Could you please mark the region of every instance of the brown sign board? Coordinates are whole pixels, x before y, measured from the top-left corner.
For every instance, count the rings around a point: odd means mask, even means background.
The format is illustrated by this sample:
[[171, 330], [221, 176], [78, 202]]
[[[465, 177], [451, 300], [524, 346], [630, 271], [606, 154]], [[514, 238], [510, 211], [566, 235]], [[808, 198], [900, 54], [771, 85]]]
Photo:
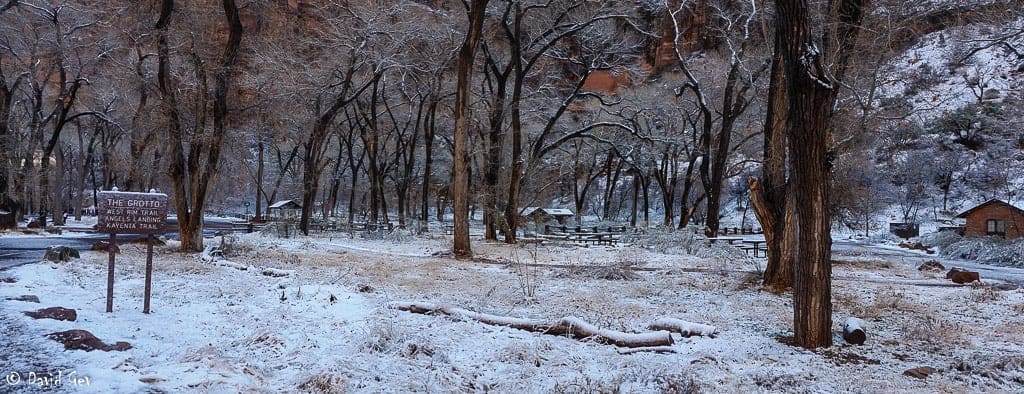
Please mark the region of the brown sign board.
[[168, 195], [161, 193], [146, 193], [107, 191], [98, 193], [97, 210], [98, 218], [97, 231], [105, 233], [130, 234], [160, 234], [165, 232], [168, 203]]

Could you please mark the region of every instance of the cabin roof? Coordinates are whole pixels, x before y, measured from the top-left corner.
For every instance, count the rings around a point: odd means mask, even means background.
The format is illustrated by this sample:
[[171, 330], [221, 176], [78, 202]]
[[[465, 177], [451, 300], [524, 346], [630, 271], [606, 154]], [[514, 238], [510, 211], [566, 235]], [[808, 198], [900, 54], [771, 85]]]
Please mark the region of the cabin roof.
[[1019, 208], [1015, 206], [998, 199], [992, 199], [985, 202], [967, 210], [963, 212], [956, 216], [956, 218], [966, 218], [975, 212], [983, 208], [990, 206], [1001, 206], [1006, 207], [1015, 212], [1016, 214], [1024, 216], [1024, 209]]
[[271, 204], [268, 208], [272, 209], [287, 208], [297, 209], [302, 207], [293, 200], [281, 200]]

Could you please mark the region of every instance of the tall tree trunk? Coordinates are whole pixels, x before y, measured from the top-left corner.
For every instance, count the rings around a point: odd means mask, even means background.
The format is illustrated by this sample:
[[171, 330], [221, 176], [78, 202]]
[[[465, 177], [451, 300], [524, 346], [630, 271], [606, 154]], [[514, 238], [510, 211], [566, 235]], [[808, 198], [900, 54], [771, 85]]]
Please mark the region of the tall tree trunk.
[[430, 109], [428, 115], [430, 119], [426, 127], [424, 139], [424, 158], [423, 181], [421, 188], [421, 206], [420, 219], [425, 225], [429, 219], [429, 201], [431, 186], [433, 183], [432, 179], [433, 163], [433, 146], [434, 146], [437, 105], [436, 97], [431, 103]]
[[776, 28], [775, 37], [775, 50], [773, 55], [764, 135], [762, 173], [760, 180], [752, 178], [748, 181], [752, 205], [756, 216], [764, 233], [767, 249], [767, 264], [763, 280], [764, 286], [774, 292], [784, 292], [792, 286], [792, 253], [794, 249], [791, 242], [795, 223], [787, 220], [786, 151], [789, 99], [786, 93], [785, 64], [782, 58], [780, 34]]
[[638, 208], [640, 188], [639, 173], [635, 168], [632, 178], [632, 188], [633, 186], [632, 200], [630, 216], [630, 226], [635, 228], [637, 225]]
[[256, 193], [252, 222], [263, 222], [262, 207], [263, 185], [264, 181], [265, 159], [265, 140], [261, 137], [256, 137], [260, 139], [257, 144], [257, 148], [258, 152], [257, 157]]
[[[829, 150], [829, 127], [837, 94], [863, 14], [864, 0], [839, 0], [829, 3], [831, 20], [823, 41], [825, 47], [819, 50], [813, 39], [807, 0], [777, 0], [776, 7], [790, 102], [789, 118], [792, 123], [788, 133], [790, 154], [791, 174], [790, 182], [796, 195], [797, 250], [793, 269], [794, 315], [795, 344], [807, 348], [826, 347], [832, 345], [831, 266], [831, 243], [829, 206], [832, 156]], [[824, 67], [823, 54], [838, 55], [830, 71]], [[837, 48], [830, 48], [833, 38], [839, 44]]]
[[53, 183], [52, 202], [53, 217], [52, 221], [55, 226], [61, 226], [65, 224], [64, 216], [65, 210], [64, 198], [65, 184], [65, 151], [59, 143], [55, 150], [55, 170]]
[[468, 258], [472, 256], [469, 234], [468, 197], [469, 191], [469, 180], [468, 167], [469, 163], [468, 150], [469, 137], [468, 124], [468, 115], [469, 97], [475, 54], [482, 31], [482, 26], [488, 0], [471, 0], [469, 4], [468, 19], [469, 27], [464, 41], [459, 51], [456, 69], [457, 77], [455, 108], [455, 128], [453, 170], [454, 229], [453, 254], [459, 258]]
[[699, 156], [694, 154], [690, 154], [686, 171], [685, 172], [683, 182], [683, 188], [680, 199], [680, 220], [678, 226], [679, 230], [685, 228], [690, 222], [695, 211], [706, 196], [707, 195], [703, 195], [691, 205], [690, 202], [690, 195], [694, 189], [695, 184], [693, 174], [696, 168], [696, 161]]
[[641, 182], [643, 201], [643, 212], [644, 228], [648, 228], [650, 225], [650, 177], [646, 176], [641, 176]]
[[[605, 165], [605, 189], [603, 195], [602, 220], [611, 220], [611, 210], [612, 202], [621, 172], [622, 168], [622, 164], [621, 160], [614, 160], [616, 156], [609, 152]], [[614, 171], [612, 168], [613, 159], [615, 165]]]
[[18, 208], [18, 204], [14, 199], [11, 192], [13, 189], [8, 178], [8, 164], [10, 159], [9, 155], [13, 150], [13, 143], [10, 139], [9, 130], [10, 111], [13, 106], [13, 93], [20, 82], [20, 78], [9, 86], [2, 68], [4, 54], [0, 54], [0, 230], [14, 229], [17, 224], [16, 220]]
[[74, 208], [74, 219], [80, 221], [82, 217], [82, 213], [86, 199], [85, 190], [87, 175], [93, 161], [93, 151], [96, 138], [96, 132], [91, 135], [88, 143], [84, 142], [83, 129], [79, 123], [77, 129], [78, 141], [79, 145], [78, 156], [76, 159], [76, 169], [77, 175], [75, 181], [75, 189], [77, 196]]

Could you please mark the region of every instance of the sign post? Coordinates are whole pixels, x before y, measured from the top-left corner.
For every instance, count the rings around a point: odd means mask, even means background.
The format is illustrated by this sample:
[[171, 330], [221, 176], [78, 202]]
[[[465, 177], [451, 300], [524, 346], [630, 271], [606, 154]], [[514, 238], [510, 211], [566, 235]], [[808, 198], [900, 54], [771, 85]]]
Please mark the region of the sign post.
[[113, 294], [115, 254], [118, 249], [116, 242], [116, 234], [147, 234], [147, 256], [144, 298], [144, 313], [150, 313], [150, 304], [152, 273], [152, 258], [154, 234], [162, 234], [165, 230], [168, 205], [168, 198], [166, 194], [160, 193], [150, 193], [120, 192], [116, 190], [98, 193], [97, 209], [98, 217], [97, 231], [110, 234], [107, 286], [106, 312], [113, 312]]

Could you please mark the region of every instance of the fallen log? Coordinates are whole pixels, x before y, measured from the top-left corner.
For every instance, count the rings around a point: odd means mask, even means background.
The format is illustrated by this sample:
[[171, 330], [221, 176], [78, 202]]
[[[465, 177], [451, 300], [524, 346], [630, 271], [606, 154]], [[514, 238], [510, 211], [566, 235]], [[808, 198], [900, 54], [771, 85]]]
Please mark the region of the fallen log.
[[699, 336], [705, 336], [713, 339], [717, 334], [717, 328], [713, 326], [698, 323], [694, 323], [672, 318], [660, 318], [651, 323], [648, 328], [652, 330], [663, 330], [678, 333], [684, 337]]
[[655, 347], [643, 347], [622, 349], [618, 350], [618, 354], [631, 354], [645, 352], [657, 353], [661, 354], [672, 353], [677, 353], [676, 349], [670, 346], [657, 346]]
[[565, 317], [554, 322], [546, 322], [541, 320], [518, 318], [482, 313], [459, 308], [439, 306], [427, 303], [413, 303], [393, 302], [390, 306], [395, 309], [421, 314], [442, 314], [476, 321], [490, 325], [502, 326], [550, 335], [567, 336], [576, 339], [593, 341], [599, 343], [631, 348], [645, 348], [671, 345], [673, 342], [670, 331], [659, 331], [644, 333], [629, 333], [599, 328], [576, 317]]
[[850, 317], [845, 321], [843, 335], [844, 340], [850, 344], [859, 345], [863, 345], [866, 339], [866, 333], [864, 327], [864, 321], [858, 318]]

